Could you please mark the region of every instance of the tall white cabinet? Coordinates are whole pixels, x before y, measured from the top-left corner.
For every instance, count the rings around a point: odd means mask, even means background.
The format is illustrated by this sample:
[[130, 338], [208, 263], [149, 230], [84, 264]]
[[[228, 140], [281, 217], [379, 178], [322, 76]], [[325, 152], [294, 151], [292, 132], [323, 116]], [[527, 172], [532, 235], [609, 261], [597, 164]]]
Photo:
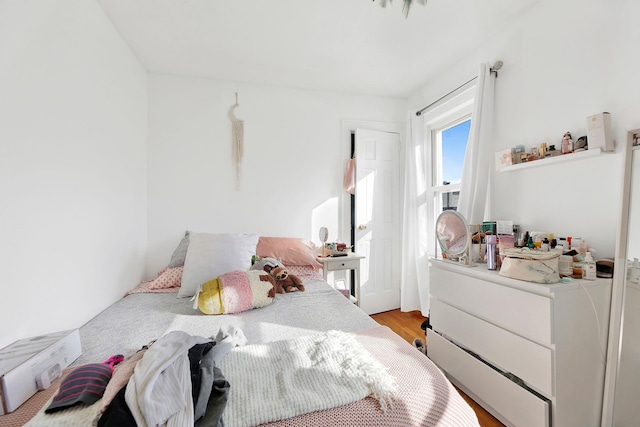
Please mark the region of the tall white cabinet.
[[427, 354], [446, 374], [452, 382], [506, 425], [525, 426], [583, 427], [600, 425], [605, 369], [605, 362], [612, 279], [599, 279], [595, 281], [575, 280], [569, 284], [537, 284], [503, 277], [483, 266], [467, 267], [433, 259], [430, 263], [430, 320], [433, 330], [427, 330]]

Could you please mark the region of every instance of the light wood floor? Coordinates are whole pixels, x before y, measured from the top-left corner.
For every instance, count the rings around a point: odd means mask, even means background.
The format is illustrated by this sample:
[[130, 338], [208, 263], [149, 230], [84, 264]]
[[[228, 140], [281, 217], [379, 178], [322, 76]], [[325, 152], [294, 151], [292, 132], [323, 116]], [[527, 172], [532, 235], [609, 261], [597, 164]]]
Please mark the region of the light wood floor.
[[[419, 311], [405, 312], [396, 310], [375, 314], [370, 316], [380, 324], [390, 328], [408, 342], [412, 343], [415, 338], [420, 338], [425, 341], [424, 331], [420, 327], [422, 323], [425, 319]], [[458, 390], [463, 397], [472, 407], [476, 413], [481, 427], [500, 427], [505, 426], [470, 398], [462, 392]]]

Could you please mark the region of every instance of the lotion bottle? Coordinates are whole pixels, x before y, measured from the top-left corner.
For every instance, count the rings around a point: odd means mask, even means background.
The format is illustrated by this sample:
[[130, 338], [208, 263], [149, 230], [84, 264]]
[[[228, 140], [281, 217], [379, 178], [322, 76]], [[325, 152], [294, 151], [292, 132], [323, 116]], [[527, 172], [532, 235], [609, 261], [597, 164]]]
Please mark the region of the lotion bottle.
[[596, 264], [591, 255], [591, 252], [586, 252], [586, 255], [584, 261], [582, 261], [582, 278], [586, 280], [596, 280]]

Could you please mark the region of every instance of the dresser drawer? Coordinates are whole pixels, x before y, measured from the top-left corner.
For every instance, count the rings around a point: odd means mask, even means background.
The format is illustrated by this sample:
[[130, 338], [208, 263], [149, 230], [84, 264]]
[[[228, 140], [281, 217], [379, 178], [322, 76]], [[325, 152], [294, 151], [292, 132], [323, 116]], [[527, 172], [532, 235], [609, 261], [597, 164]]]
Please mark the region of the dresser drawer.
[[478, 317], [544, 345], [554, 344], [552, 310], [553, 302], [551, 298], [539, 295], [435, 267], [431, 267], [430, 272], [430, 291], [431, 297], [440, 300]]
[[350, 269], [357, 269], [360, 265], [360, 259], [354, 260], [341, 260], [331, 261], [326, 264], [328, 271], [343, 270]]
[[431, 299], [430, 322], [434, 330], [441, 333], [466, 348], [471, 349], [482, 358], [505, 372], [509, 372], [519, 377], [530, 387], [546, 396], [554, 395], [553, 384], [553, 350], [540, 345], [522, 337], [455, 308], [441, 301]]
[[446, 372], [447, 376], [466, 393], [504, 423], [522, 427], [544, 427], [550, 425], [550, 402], [542, 399], [511, 381], [501, 374], [445, 339], [431, 330], [427, 330], [427, 356]]

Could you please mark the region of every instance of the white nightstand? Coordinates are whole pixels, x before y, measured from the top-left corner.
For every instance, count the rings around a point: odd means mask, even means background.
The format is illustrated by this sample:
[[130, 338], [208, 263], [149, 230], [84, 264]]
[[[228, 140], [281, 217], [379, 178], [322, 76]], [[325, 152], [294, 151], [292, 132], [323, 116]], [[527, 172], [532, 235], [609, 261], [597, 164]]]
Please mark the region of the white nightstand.
[[365, 258], [364, 256], [351, 253], [347, 256], [335, 257], [318, 257], [318, 261], [323, 264], [323, 277], [326, 282], [329, 271], [352, 270], [355, 272], [355, 281], [354, 286], [356, 303], [359, 307], [360, 299], [360, 260]]

